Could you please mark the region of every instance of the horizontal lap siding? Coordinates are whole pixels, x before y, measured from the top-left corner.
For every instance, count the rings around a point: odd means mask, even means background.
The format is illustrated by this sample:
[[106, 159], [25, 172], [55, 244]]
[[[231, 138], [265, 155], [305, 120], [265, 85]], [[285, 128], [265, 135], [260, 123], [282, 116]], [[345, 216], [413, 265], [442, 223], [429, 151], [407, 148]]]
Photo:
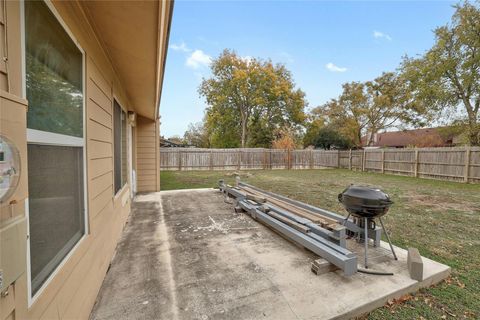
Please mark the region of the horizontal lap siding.
[[5, 22], [4, 9], [3, 11], [4, 5], [4, 1], [6, 0], [0, 0], [0, 90], [8, 91], [7, 78], [7, 68], [6, 63], [2, 58], [5, 51]]
[[159, 160], [158, 131], [158, 122], [144, 118], [139, 116], [137, 120], [136, 133], [136, 156], [137, 192], [159, 191]]
[[87, 118], [88, 120], [87, 127], [88, 172], [89, 196], [91, 206], [90, 219], [98, 214], [99, 210], [103, 209], [110, 200], [111, 203], [113, 194], [112, 192], [109, 197], [105, 195], [108, 190], [113, 189], [112, 185], [113, 181], [113, 144], [112, 92], [111, 87], [92, 59], [88, 59], [87, 74], [88, 74], [87, 95]]

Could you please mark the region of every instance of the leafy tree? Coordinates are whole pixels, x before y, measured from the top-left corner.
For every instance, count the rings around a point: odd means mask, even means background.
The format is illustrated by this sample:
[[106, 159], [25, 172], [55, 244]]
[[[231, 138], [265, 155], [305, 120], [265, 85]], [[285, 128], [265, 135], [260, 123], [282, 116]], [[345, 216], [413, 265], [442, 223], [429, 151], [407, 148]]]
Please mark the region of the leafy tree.
[[372, 81], [365, 82], [367, 102], [366, 116], [367, 120], [367, 145], [372, 145], [374, 136], [378, 131], [387, 129], [400, 124], [423, 124], [423, 120], [424, 110], [420, 109], [412, 98], [410, 93], [403, 79], [396, 74], [391, 72], [386, 72]]
[[217, 105], [216, 108], [207, 107], [204, 123], [204, 127], [210, 140], [210, 147], [223, 148], [236, 148], [240, 146], [240, 141], [239, 137], [240, 133], [240, 128], [238, 125], [240, 121], [238, 113], [234, 110], [223, 105]]
[[331, 128], [335, 128], [344, 136], [349, 138], [355, 146], [361, 146], [361, 142], [362, 136], [366, 129], [368, 124], [368, 120], [366, 115], [367, 107], [367, 99], [364, 94], [365, 88], [365, 84], [358, 82], [351, 82], [343, 85], [343, 91], [338, 99], [333, 99], [320, 107], [326, 115], [327, 123]]
[[292, 150], [297, 148], [298, 144], [297, 142], [298, 138], [295, 132], [295, 131], [290, 128], [285, 127], [280, 129], [275, 133], [276, 137], [272, 144], [272, 148], [275, 149], [287, 149]]
[[351, 143], [348, 139], [344, 137], [337, 131], [331, 128], [327, 127], [322, 127], [319, 131], [317, 136], [315, 140], [315, 147], [320, 148], [327, 150], [334, 148], [337, 149], [346, 149], [352, 147]]
[[402, 76], [408, 83], [413, 96], [419, 103], [419, 107], [428, 112], [430, 116], [439, 116], [448, 111], [447, 115], [454, 118], [461, 114], [460, 118], [455, 119], [458, 124], [459, 120], [464, 123], [470, 144], [475, 145], [480, 145], [480, 19], [479, 1], [473, 3], [467, 2], [455, 6], [456, 10], [450, 24], [435, 29], [435, 45], [419, 58], [405, 57], [401, 66]]
[[[238, 136], [238, 144], [244, 147], [248, 144], [252, 146], [270, 144], [274, 137], [273, 133], [277, 128], [299, 126], [304, 120], [304, 108], [306, 104], [303, 92], [295, 87], [291, 74], [282, 64], [274, 65], [270, 60], [246, 59], [239, 57], [234, 51], [224, 50], [222, 54], [212, 62], [211, 67], [212, 74], [211, 78], [203, 80], [199, 88], [200, 95], [204, 97], [208, 105], [205, 124], [207, 131], [217, 137], [212, 137], [212, 145], [219, 143], [223, 144], [222, 139]], [[237, 142], [232, 140], [228, 144], [233, 146]]]
[[322, 108], [317, 107], [312, 110], [307, 116], [305, 125], [306, 131], [303, 137], [303, 146], [306, 147], [315, 145], [315, 141], [318, 135], [320, 130], [325, 126], [325, 115]]
[[209, 136], [204, 127], [203, 122], [199, 122], [195, 123], [190, 123], [187, 130], [184, 134], [184, 138], [183, 139], [186, 144], [195, 146], [199, 148], [210, 148], [210, 143]]
[[337, 99], [333, 99], [327, 103], [320, 107], [325, 115], [330, 128], [335, 128], [343, 136], [352, 142], [355, 146], [360, 147], [362, 144], [362, 136], [368, 136], [367, 145], [372, 144], [374, 134], [380, 131], [400, 124], [411, 123], [419, 123], [423, 119], [422, 115], [422, 111], [418, 108], [406, 87], [405, 83], [401, 77], [394, 73], [389, 72], [383, 74], [372, 81], [364, 82], [351, 82], [343, 85], [343, 92]]

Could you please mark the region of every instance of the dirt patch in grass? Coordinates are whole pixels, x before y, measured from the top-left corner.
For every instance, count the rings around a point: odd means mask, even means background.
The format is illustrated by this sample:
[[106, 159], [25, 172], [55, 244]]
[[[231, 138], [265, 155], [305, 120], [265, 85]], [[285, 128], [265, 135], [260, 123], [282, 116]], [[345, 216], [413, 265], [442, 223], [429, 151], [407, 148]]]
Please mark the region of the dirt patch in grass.
[[480, 213], [480, 205], [478, 204], [461, 201], [454, 197], [445, 198], [445, 196], [422, 194], [412, 193], [410, 192], [406, 197], [409, 202], [408, 205], [411, 206], [418, 206], [418, 205], [431, 208], [435, 210], [453, 210], [462, 212], [475, 212]]

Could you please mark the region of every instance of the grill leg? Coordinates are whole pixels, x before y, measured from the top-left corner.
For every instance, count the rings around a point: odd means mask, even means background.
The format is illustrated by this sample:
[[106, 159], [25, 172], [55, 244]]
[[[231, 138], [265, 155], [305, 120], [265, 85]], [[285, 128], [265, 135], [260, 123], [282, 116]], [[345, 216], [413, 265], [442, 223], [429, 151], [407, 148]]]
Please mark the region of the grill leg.
[[349, 212], [347, 216], [345, 219], [344, 219], [342, 224], [345, 225], [345, 224], [348, 220], [351, 214]]
[[365, 255], [365, 269], [368, 269], [368, 218], [364, 218], [364, 237]]
[[388, 233], [385, 228], [382, 220], [380, 216], [379, 219], [379, 220], [381, 224], [383, 230], [385, 234], [389, 244], [390, 248], [395, 259], [395, 260], [399, 260], [398, 259], [396, 255], [392, 244], [389, 236]]

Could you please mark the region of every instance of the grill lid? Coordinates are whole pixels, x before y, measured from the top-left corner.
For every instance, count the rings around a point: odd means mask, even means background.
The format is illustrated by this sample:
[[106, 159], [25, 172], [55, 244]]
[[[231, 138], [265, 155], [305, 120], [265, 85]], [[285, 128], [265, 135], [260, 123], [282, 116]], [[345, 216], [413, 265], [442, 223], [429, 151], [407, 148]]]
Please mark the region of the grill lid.
[[338, 195], [338, 198], [347, 211], [353, 215], [371, 218], [381, 216], [387, 213], [389, 208], [393, 203], [387, 194], [378, 188], [374, 188], [365, 186], [359, 186], [351, 185]]

